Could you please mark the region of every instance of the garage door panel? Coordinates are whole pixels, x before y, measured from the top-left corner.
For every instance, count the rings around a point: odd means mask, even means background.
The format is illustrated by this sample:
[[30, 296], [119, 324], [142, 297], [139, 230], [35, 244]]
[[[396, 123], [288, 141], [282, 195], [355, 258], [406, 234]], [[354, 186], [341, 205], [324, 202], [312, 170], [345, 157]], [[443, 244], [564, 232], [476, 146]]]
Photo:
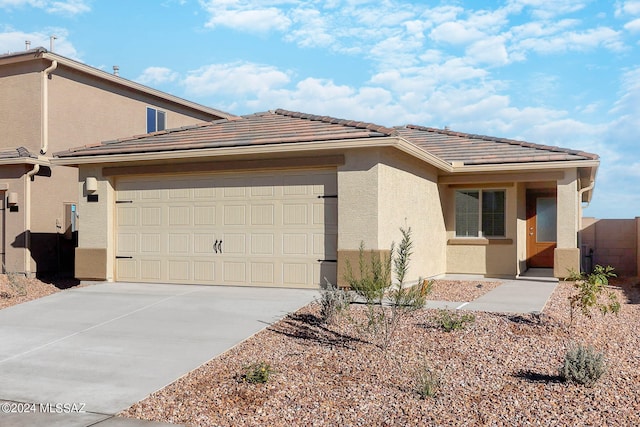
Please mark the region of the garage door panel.
[[224, 213], [223, 224], [232, 226], [235, 225], [247, 225], [246, 216], [246, 205], [224, 205]]
[[195, 259], [193, 262], [193, 270], [194, 274], [193, 279], [196, 283], [215, 283], [216, 275], [216, 263], [209, 259]]
[[190, 277], [191, 265], [190, 261], [186, 260], [169, 260], [167, 263], [168, 273], [168, 277], [170, 281], [183, 281], [188, 282], [192, 278]]
[[162, 277], [162, 261], [159, 259], [140, 259], [140, 279], [147, 281], [160, 281]]
[[242, 261], [222, 261], [223, 272], [223, 276], [224, 284], [238, 284], [242, 285], [247, 283], [246, 262]]
[[162, 208], [159, 206], [152, 206], [150, 207], [144, 207], [140, 208], [140, 215], [141, 219], [139, 224], [144, 227], [149, 226], [158, 226], [162, 225]]
[[251, 285], [262, 285], [273, 286], [275, 282], [275, 270], [273, 262], [251, 262]]
[[116, 198], [126, 203], [116, 205], [117, 224], [116, 255], [133, 257], [130, 259], [118, 259], [116, 263], [118, 280], [239, 285], [304, 287], [317, 287], [323, 274], [335, 282], [335, 264], [324, 260], [335, 261], [337, 245], [337, 200], [333, 191], [337, 186], [335, 171], [309, 171], [302, 173], [272, 173], [182, 176], [123, 178], [118, 180]]
[[144, 254], [148, 254], [159, 253], [162, 251], [161, 245], [162, 235], [159, 231], [154, 233], [140, 233], [140, 247], [139, 251]]
[[177, 226], [192, 225], [192, 206], [169, 206], [168, 209], [168, 226]]
[[118, 222], [117, 220], [118, 226], [138, 226], [138, 208], [132, 206], [128, 206], [124, 207], [120, 205], [117, 209]]
[[258, 205], [251, 205], [251, 226], [274, 225], [275, 213], [275, 208], [274, 204], [262, 204]]

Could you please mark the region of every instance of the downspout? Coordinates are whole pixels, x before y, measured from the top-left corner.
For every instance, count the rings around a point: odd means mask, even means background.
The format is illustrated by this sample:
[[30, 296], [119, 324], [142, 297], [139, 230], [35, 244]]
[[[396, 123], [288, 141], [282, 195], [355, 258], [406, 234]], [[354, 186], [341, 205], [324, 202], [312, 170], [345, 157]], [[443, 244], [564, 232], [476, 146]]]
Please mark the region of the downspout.
[[584, 193], [593, 189], [595, 185], [595, 180], [590, 185], [579, 190], [578, 191], [578, 203], [579, 207], [578, 218], [579, 221], [578, 226], [578, 247], [580, 251], [580, 266], [583, 270], [585, 268], [583, 260], [582, 247], [582, 229], [583, 215], [582, 211], [584, 207], [588, 207], [591, 202], [586, 202], [586, 206], [582, 206], [582, 196]]
[[49, 129], [48, 122], [49, 124], [48, 93], [48, 87], [47, 80], [52, 72], [57, 69], [58, 63], [56, 60], [53, 60], [50, 66], [44, 70], [43, 75], [42, 98], [42, 133], [41, 148], [40, 153], [45, 155], [48, 150], [49, 138]]
[[40, 165], [36, 164], [31, 171], [27, 172], [25, 186], [25, 198], [24, 202], [25, 210], [25, 248], [26, 252], [25, 257], [24, 271], [26, 276], [30, 278], [31, 270], [31, 199], [31, 182], [33, 178], [40, 170]]

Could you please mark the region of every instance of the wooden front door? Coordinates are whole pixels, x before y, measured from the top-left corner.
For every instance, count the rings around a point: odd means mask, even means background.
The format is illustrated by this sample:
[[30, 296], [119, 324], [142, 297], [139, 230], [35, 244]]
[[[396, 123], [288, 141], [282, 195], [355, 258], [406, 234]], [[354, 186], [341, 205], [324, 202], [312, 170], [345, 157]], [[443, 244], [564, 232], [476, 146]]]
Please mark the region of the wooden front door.
[[557, 198], [555, 192], [527, 191], [527, 267], [533, 267], [552, 268], [554, 261], [554, 250], [556, 247], [557, 225]]

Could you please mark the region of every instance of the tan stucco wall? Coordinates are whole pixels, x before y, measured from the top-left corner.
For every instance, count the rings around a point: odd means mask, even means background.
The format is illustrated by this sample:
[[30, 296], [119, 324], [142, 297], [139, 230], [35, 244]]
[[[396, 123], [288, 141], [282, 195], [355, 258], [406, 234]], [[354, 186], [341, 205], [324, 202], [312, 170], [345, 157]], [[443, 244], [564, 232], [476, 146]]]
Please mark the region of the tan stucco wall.
[[[447, 273], [471, 274], [504, 277], [515, 276], [518, 272], [518, 229], [519, 224], [518, 217], [520, 211], [519, 202], [518, 187], [512, 183], [493, 184], [488, 186], [482, 183], [472, 183], [459, 187], [451, 187], [443, 186], [445, 216], [447, 227], [447, 241], [452, 240], [451, 244], [447, 244]], [[484, 239], [478, 239], [475, 243], [470, 239], [463, 239], [470, 244], [455, 244], [455, 191], [466, 188], [471, 189], [479, 188], [490, 189], [500, 189], [506, 191], [506, 215], [505, 242], [500, 239], [493, 239], [489, 242]], [[489, 182], [492, 178], [486, 177]]]
[[577, 248], [577, 241], [579, 221], [580, 216], [579, 209], [577, 169], [567, 169], [565, 172], [565, 178], [557, 182], [557, 222], [557, 248]]
[[[2, 237], [3, 241], [5, 255], [4, 260], [6, 271], [24, 273], [29, 269], [25, 263], [28, 253], [26, 246], [27, 237], [25, 233], [26, 223], [26, 219], [25, 194], [26, 190], [25, 183], [23, 176], [27, 169], [25, 165], [7, 165], [0, 168], [0, 185], [8, 189], [2, 193], [4, 197], [3, 203], [5, 208], [4, 213], [4, 219], [5, 229]], [[10, 193], [16, 193], [17, 197], [16, 211], [12, 211], [7, 204], [6, 196]]]
[[415, 281], [422, 277], [430, 277], [446, 273], [446, 234], [439, 190], [437, 183], [437, 172], [434, 167], [425, 164], [397, 151], [387, 150], [379, 168], [378, 191], [378, 228], [380, 249], [390, 247], [393, 241], [397, 245], [402, 237], [399, 227], [412, 229], [413, 252], [406, 280]]
[[[114, 280], [114, 259], [115, 255], [114, 238], [114, 211], [115, 189], [113, 179], [109, 179], [102, 176], [102, 168], [94, 166], [80, 167], [80, 178], [76, 188], [81, 196], [78, 204], [79, 220], [78, 248], [75, 253], [80, 255], [87, 265], [80, 267], [76, 266], [76, 273], [84, 275], [75, 277], [83, 279], [103, 278], [109, 280]], [[85, 186], [86, 177], [95, 177], [97, 181], [97, 190], [94, 194], [98, 196], [98, 202], [89, 202]], [[105, 257], [103, 260], [95, 258]]]
[[167, 128], [174, 128], [211, 120], [210, 115], [167, 102], [155, 97], [118, 86], [112, 83], [60, 66], [53, 74], [49, 84], [50, 109], [49, 113], [50, 133], [50, 151], [54, 152], [73, 147], [102, 142], [106, 140], [129, 137], [146, 133], [146, 107], [156, 108], [167, 112], [166, 123]]
[[419, 278], [438, 275], [445, 273], [445, 232], [435, 169], [393, 149], [363, 150], [352, 150], [345, 153], [345, 164], [338, 169], [339, 212], [338, 255], [338, 284], [344, 284], [344, 260], [356, 252], [362, 241], [367, 250], [385, 251], [389, 249], [392, 242], [398, 243], [401, 239], [400, 227], [411, 227], [414, 246], [407, 281], [415, 281]]
[[630, 219], [598, 219], [586, 217], [582, 220], [581, 244], [585, 251], [584, 255], [589, 255], [589, 249], [593, 249], [593, 265], [599, 264], [604, 266], [609, 265], [615, 268], [617, 274], [625, 276], [638, 276], [638, 253], [638, 233], [640, 233], [640, 218]]
[[42, 80], [40, 70], [44, 68], [44, 62], [29, 62], [0, 67], [0, 148], [15, 148], [23, 146], [33, 153], [37, 153], [40, 147], [41, 123], [41, 92]]

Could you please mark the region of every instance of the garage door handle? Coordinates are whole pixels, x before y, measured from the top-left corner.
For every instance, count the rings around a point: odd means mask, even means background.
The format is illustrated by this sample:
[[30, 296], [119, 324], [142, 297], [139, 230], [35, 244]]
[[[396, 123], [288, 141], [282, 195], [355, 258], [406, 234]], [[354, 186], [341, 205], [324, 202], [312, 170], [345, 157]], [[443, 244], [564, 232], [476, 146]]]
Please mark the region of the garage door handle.
[[223, 253], [222, 246], [223, 241], [221, 239], [218, 244], [218, 249], [219, 253]]
[[217, 239], [214, 243], [213, 248], [216, 254], [217, 252], [218, 254], [218, 241]]

